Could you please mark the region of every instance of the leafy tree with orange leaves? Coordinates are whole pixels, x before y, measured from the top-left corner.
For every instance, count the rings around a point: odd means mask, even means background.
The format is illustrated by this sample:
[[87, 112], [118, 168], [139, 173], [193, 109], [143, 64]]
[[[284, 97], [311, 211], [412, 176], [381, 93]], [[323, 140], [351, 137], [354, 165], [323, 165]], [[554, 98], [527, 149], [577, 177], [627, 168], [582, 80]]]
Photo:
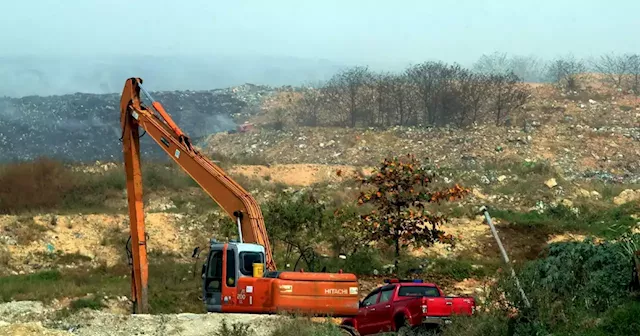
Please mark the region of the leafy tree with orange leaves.
[[384, 241], [395, 246], [395, 265], [397, 269], [401, 248], [412, 244], [416, 246], [429, 246], [438, 241], [446, 243], [453, 243], [453, 238], [438, 228], [448, 220], [445, 216], [432, 213], [427, 209], [429, 203], [439, 203], [443, 201], [453, 201], [461, 198], [470, 191], [458, 185], [442, 190], [434, 190], [430, 185], [437, 176], [429, 166], [417, 160], [414, 155], [410, 154], [402, 158], [385, 159], [375, 171], [369, 176], [361, 176], [357, 178], [364, 188], [358, 199], [358, 204], [372, 208], [366, 215], [362, 215], [358, 224], [359, 228], [373, 241]]

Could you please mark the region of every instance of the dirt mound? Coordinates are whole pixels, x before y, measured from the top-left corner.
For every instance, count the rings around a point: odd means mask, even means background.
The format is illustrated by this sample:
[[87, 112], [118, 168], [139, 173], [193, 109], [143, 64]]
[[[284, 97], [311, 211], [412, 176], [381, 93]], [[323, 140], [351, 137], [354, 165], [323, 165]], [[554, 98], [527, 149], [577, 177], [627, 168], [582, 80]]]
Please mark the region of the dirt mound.
[[[235, 174], [240, 174], [252, 178], [258, 178], [284, 184], [295, 186], [307, 186], [315, 183], [324, 182], [340, 182], [353, 175], [353, 173], [360, 171], [360, 169], [352, 166], [344, 165], [295, 164], [283, 164], [273, 166], [237, 165], [230, 169], [230, 173]], [[372, 169], [363, 169], [364, 173], [368, 173]], [[341, 171], [340, 177], [336, 172]]]

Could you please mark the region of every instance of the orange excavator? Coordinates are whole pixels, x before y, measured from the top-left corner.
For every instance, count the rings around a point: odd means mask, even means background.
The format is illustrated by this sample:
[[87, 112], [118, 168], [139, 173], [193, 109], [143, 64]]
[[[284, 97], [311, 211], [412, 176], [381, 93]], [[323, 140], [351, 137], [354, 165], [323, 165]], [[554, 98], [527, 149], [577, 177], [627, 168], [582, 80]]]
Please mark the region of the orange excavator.
[[[357, 315], [359, 306], [358, 283], [355, 274], [277, 271], [261, 210], [256, 200], [218, 166], [213, 163], [192, 146], [190, 139], [175, 123], [159, 102], [155, 101], [143, 87], [141, 78], [129, 78], [125, 83], [120, 102], [123, 150], [126, 175], [131, 238], [131, 257], [133, 266], [132, 287], [133, 313], [148, 313], [148, 263], [146, 249], [140, 152], [139, 129], [143, 129], [238, 225], [239, 240], [222, 244], [211, 238], [209, 253], [202, 269], [203, 287], [203, 300], [208, 312], [253, 313], [271, 314], [281, 312], [294, 312], [322, 316], [344, 317]], [[149, 106], [142, 102], [141, 93], [151, 102]]]

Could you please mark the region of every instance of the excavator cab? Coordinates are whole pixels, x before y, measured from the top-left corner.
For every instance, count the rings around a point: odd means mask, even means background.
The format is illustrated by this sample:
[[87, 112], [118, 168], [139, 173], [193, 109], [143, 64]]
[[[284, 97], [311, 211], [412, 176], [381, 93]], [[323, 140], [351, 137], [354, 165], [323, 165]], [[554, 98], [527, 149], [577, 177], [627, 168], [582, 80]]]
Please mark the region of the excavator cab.
[[254, 277], [259, 278], [264, 275], [265, 263], [265, 248], [259, 244], [241, 243], [232, 241], [228, 243], [221, 243], [212, 238], [210, 244], [210, 251], [202, 269], [203, 287], [203, 298], [208, 312], [221, 312], [223, 303], [227, 304], [232, 302], [230, 295], [223, 295], [223, 292], [232, 292], [228, 290], [235, 288], [240, 277]]
[[243, 313], [276, 313], [280, 312], [305, 313], [337, 317], [342, 316], [354, 316], [358, 311], [358, 283], [354, 274], [313, 273], [278, 271], [265, 271], [265, 248], [259, 244], [234, 242], [222, 243], [212, 239], [210, 243], [210, 250], [202, 269], [203, 289], [203, 300], [208, 312]]

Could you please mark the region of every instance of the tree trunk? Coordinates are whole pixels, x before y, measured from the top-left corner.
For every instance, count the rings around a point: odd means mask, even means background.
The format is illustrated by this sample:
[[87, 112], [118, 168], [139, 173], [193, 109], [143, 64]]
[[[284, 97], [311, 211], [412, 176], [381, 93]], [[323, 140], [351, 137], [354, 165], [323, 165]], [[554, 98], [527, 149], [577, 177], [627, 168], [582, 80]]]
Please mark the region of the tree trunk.
[[397, 236], [396, 235], [395, 244], [395, 254], [394, 267], [396, 274], [399, 274], [398, 265], [399, 265], [400, 249], [399, 237]]

